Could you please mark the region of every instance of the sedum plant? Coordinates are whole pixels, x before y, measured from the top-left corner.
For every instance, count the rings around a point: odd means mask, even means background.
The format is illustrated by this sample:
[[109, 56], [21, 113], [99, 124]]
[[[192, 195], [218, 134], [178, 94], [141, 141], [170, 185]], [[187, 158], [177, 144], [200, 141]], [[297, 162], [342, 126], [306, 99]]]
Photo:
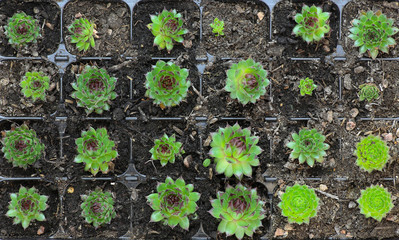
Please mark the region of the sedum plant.
[[75, 157], [74, 162], [79, 163], [84, 163], [85, 165], [84, 171], [90, 171], [94, 176], [100, 171], [105, 174], [109, 172], [109, 166], [112, 162], [118, 155], [118, 153], [115, 149], [114, 151], [115, 145], [114, 141], [110, 140], [106, 129], [104, 128], [95, 129], [92, 127], [87, 131], [82, 131], [81, 138], [76, 139], [75, 142], [77, 146], [78, 155]]
[[357, 201], [362, 214], [367, 218], [371, 217], [380, 222], [386, 215], [394, 206], [392, 202], [391, 194], [385, 188], [381, 186], [371, 186], [365, 190], [361, 190], [361, 197]]
[[212, 28], [212, 32], [216, 34], [215, 36], [220, 36], [220, 35], [224, 36], [224, 31], [223, 33], [224, 27], [224, 21], [221, 21], [217, 18], [215, 18], [213, 23], [210, 24], [210, 25]]
[[11, 202], [9, 204], [8, 209], [6, 216], [14, 218], [13, 223], [17, 224], [21, 223], [23, 228], [25, 229], [29, 226], [31, 221], [37, 220], [38, 221], [42, 221], [46, 220], [45, 215], [41, 212], [46, 210], [48, 206], [46, 203], [48, 199], [48, 196], [42, 195], [39, 194], [36, 188], [32, 187], [33, 188], [28, 189], [22, 186], [21, 186], [18, 193], [10, 193]]
[[27, 125], [24, 124], [20, 126], [5, 132], [2, 142], [3, 146], [1, 150], [4, 154], [4, 156], [9, 162], [13, 164], [13, 167], [20, 167], [26, 169], [30, 165], [34, 164], [42, 155], [44, 151], [45, 146], [41, 142], [36, 133], [33, 129], [29, 129]]
[[326, 143], [324, 143], [326, 137], [315, 129], [300, 129], [299, 134], [295, 133], [292, 134], [293, 141], [288, 143], [286, 146], [292, 150], [290, 157], [292, 159], [299, 159], [299, 163], [301, 164], [305, 162], [312, 168], [316, 160], [318, 162], [322, 163], [326, 154], [325, 150], [329, 149], [329, 145]]
[[161, 221], [164, 225], [168, 225], [172, 228], [178, 225], [185, 230], [189, 230], [189, 216], [195, 213], [198, 207], [196, 203], [200, 198], [200, 194], [197, 192], [193, 192], [194, 185], [190, 184], [186, 184], [184, 180], [180, 178], [175, 181], [171, 178], [167, 177], [164, 183], [158, 183], [157, 189], [157, 193], [154, 193], [147, 196], [147, 202], [154, 211], [151, 216], [151, 222], [157, 222]]
[[313, 90], [317, 88], [317, 86], [312, 79], [308, 78], [302, 79], [300, 81], [299, 87], [301, 96], [305, 96], [306, 94], [311, 96], [313, 91]]
[[161, 165], [164, 166], [169, 162], [174, 164], [176, 156], [180, 156], [181, 158], [181, 154], [184, 154], [184, 150], [182, 148], [182, 143], [178, 142], [176, 142], [176, 139], [174, 134], [170, 137], [168, 137], [165, 133], [162, 138], [158, 139], [155, 140], [155, 144], [153, 148], [151, 148], [150, 153], [152, 154], [151, 159], [154, 160], [160, 160]]
[[310, 218], [315, 217], [317, 214], [319, 199], [315, 193], [314, 189], [310, 189], [307, 185], [302, 185], [296, 184], [291, 187], [287, 186], [286, 191], [281, 196], [281, 201], [278, 205], [281, 209], [282, 215], [288, 218], [288, 223], [295, 223], [300, 224], [304, 223], [309, 224]]
[[371, 83], [366, 83], [359, 86], [360, 90], [358, 94], [359, 96], [359, 100], [362, 101], [366, 99], [368, 101], [372, 101], [373, 99], [377, 99], [379, 98], [379, 94], [380, 92], [378, 88], [375, 84]]
[[385, 142], [378, 136], [369, 135], [364, 138], [358, 143], [355, 151], [355, 155], [357, 156], [356, 164], [362, 169], [370, 173], [374, 170], [382, 171], [386, 164], [390, 158], [389, 153], [389, 148]]
[[114, 92], [116, 84], [116, 78], [110, 77], [105, 69], [100, 69], [94, 66], [86, 65], [81, 74], [78, 75], [77, 81], [71, 84], [74, 90], [71, 95], [72, 98], [76, 99], [78, 107], [84, 107], [87, 114], [94, 112], [101, 115], [104, 111], [108, 111], [110, 108], [110, 101], [115, 99], [117, 96], [116, 92]]
[[227, 72], [227, 76], [225, 90], [230, 93], [230, 97], [233, 99], [238, 99], [238, 101], [245, 105], [249, 102], [254, 103], [262, 96], [266, 93], [266, 88], [269, 84], [269, 80], [267, 78], [267, 71], [263, 69], [262, 65], [250, 58], [249, 59], [240, 61], [238, 64], [233, 64]]
[[20, 48], [31, 42], [35, 43], [40, 36], [41, 38], [40, 30], [39, 21], [35, 19], [31, 16], [27, 15], [23, 12], [19, 13], [15, 13], [12, 17], [8, 19], [8, 24], [4, 27], [5, 31], [5, 35], [9, 38], [9, 43], [15, 48]]
[[389, 47], [396, 45], [395, 39], [391, 37], [397, 33], [399, 29], [393, 26], [394, 21], [391, 19], [389, 19], [380, 11], [375, 12], [371, 11], [366, 12], [362, 12], [360, 19], [354, 19], [352, 22], [353, 27], [348, 30], [352, 33], [348, 37], [355, 41], [354, 44], [355, 47], [360, 47], [359, 51], [361, 55], [367, 51], [369, 55], [372, 59], [375, 59], [380, 51], [387, 53], [389, 52]]
[[179, 104], [182, 100], [186, 98], [188, 89], [191, 84], [187, 79], [189, 73], [188, 69], [182, 68], [171, 62], [166, 62], [159, 60], [156, 65], [152, 71], [146, 74], [146, 79], [145, 86], [147, 90], [145, 94], [148, 98], [154, 99], [154, 104], [158, 104], [162, 107], [170, 107]]
[[76, 43], [76, 46], [79, 51], [86, 51], [91, 47], [95, 48], [95, 42], [94, 37], [99, 37], [97, 36], [96, 25], [92, 22], [85, 18], [78, 18], [69, 26], [68, 27], [68, 31], [72, 34], [71, 37], [71, 43]]
[[93, 225], [96, 229], [100, 226], [104, 224], [109, 224], [112, 219], [116, 217], [116, 213], [114, 207], [114, 200], [111, 192], [103, 192], [100, 188], [96, 188], [95, 191], [91, 191], [86, 195], [82, 195], [81, 197], [83, 201], [81, 205], [82, 212], [81, 214], [85, 219], [86, 222]]
[[174, 9], [170, 11], [164, 10], [158, 15], [150, 15], [152, 23], [148, 24], [147, 26], [152, 33], [155, 37], [154, 42], [154, 46], [158, 46], [158, 49], [161, 50], [166, 48], [169, 54], [173, 47], [173, 40], [180, 43], [184, 41], [182, 35], [188, 33], [188, 30], [183, 28], [183, 22], [181, 14]]
[[310, 7], [306, 5], [304, 5], [301, 13], [296, 14], [295, 18], [296, 25], [293, 30], [294, 35], [302, 37], [302, 39], [308, 43], [317, 42], [324, 38], [325, 34], [326, 34], [330, 31], [330, 27], [328, 23], [328, 20], [331, 14], [327, 12], [323, 12], [321, 8], [314, 5]]
[[218, 226], [218, 232], [222, 233], [226, 233], [227, 236], [235, 235], [236, 238], [241, 239], [246, 235], [252, 237], [253, 233], [260, 227], [262, 226], [262, 221], [265, 217], [265, 212], [264, 208], [265, 202], [261, 201], [257, 193], [256, 189], [247, 188], [240, 184], [235, 187], [227, 186], [226, 191], [217, 193], [217, 199], [211, 200], [212, 208], [209, 212], [211, 215], [217, 219], [222, 219]]
[[250, 177], [252, 176], [252, 166], [259, 166], [260, 164], [257, 156], [263, 151], [257, 144], [260, 137], [252, 136], [249, 128], [242, 129], [238, 123], [233, 126], [226, 125], [226, 128], [219, 128], [218, 132], [211, 133], [212, 139], [210, 146], [212, 147], [209, 153], [209, 155], [213, 157], [216, 164], [216, 172], [219, 174], [224, 173], [226, 177], [230, 177], [234, 174], [236, 178], [241, 179], [243, 175]]
[[43, 101], [47, 100], [46, 99], [46, 91], [49, 90], [49, 86], [50, 78], [47, 76], [42, 72], [37, 72], [33, 71], [35, 72], [27, 72], [20, 83], [20, 85], [22, 88], [21, 92], [22, 92], [24, 96], [28, 98], [30, 97], [35, 101], [40, 98]]

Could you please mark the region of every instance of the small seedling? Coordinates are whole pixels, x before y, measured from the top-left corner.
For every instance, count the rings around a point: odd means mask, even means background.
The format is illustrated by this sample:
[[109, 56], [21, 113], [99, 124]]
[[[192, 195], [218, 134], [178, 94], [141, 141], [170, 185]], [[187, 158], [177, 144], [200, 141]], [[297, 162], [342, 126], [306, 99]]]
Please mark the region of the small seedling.
[[220, 36], [220, 35], [224, 36], [224, 31], [223, 33], [224, 27], [224, 21], [221, 21], [217, 18], [215, 18], [213, 23], [210, 24], [210, 25], [212, 28], [212, 32], [216, 34], [215, 36]]
[[13, 164], [13, 167], [20, 167], [26, 169], [30, 165], [34, 164], [38, 159], [40, 159], [44, 151], [45, 146], [40, 141], [36, 133], [33, 129], [29, 129], [27, 125], [24, 124], [16, 128], [9, 131], [5, 131], [4, 137], [2, 140], [3, 148], [1, 149], [6, 159]]
[[35, 43], [40, 36], [41, 38], [40, 30], [39, 21], [35, 19], [31, 16], [27, 15], [23, 12], [19, 13], [15, 13], [12, 17], [8, 19], [8, 25], [4, 26], [5, 34], [9, 39], [9, 43], [15, 48], [20, 48], [31, 42]]
[[264, 208], [265, 202], [261, 201], [257, 193], [256, 189], [247, 188], [240, 184], [235, 187], [227, 186], [226, 191], [217, 193], [217, 199], [211, 200], [212, 208], [209, 212], [211, 215], [217, 219], [222, 219], [218, 226], [218, 232], [222, 233], [226, 233], [227, 236], [235, 235], [236, 238], [241, 239], [246, 235], [252, 237], [253, 233], [260, 227], [262, 226], [262, 221], [265, 217], [265, 212]]
[[90, 47], [94, 48], [95, 46], [95, 42], [94, 37], [98, 38], [96, 29], [96, 25], [91, 21], [85, 18], [78, 18], [69, 26], [68, 27], [68, 31], [72, 34], [71, 37], [71, 43], [76, 43], [76, 46], [79, 51], [87, 51]]
[[302, 185], [296, 184], [291, 187], [287, 186], [286, 191], [281, 196], [281, 201], [278, 205], [282, 211], [282, 215], [288, 218], [288, 223], [295, 223], [300, 224], [304, 223], [309, 224], [310, 218], [315, 217], [317, 214], [319, 199], [313, 189], [309, 189], [308, 185]]
[[233, 99], [238, 99], [238, 101], [245, 105], [249, 102], [254, 103], [262, 96], [266, 93], [266, 88], [269, 84], [269, 80], [267, 78], [267, 71], [263, 69], [262, 65], [250, 58], [249, 59], [240, 61], [238, 64], [233, 64], [227, 72], [227, 76], [225, 90], [230, 93], [230, 97]]
[[317, 88], [317, 85], [315, 85], [313, 80], [307, 77], [308, 78], [302, 79], [300, 80], [299, 89], [300, 87], [300, 92], [301, 96], [305, 96], [306, 94], [311, 96], [313, 91], [313, 90]]
[[364, 214], [366, 218], [371, 217], [380, 222], [390, 211], [394, 206], [392, 202], [391, 193], [387, 191], [384, 187], [380, 186], [371, 186], [365, 190], [361, 190], [361, 197], [357, 201], [362, 214]]
[[145, 86], [147, 90], [145, 94], [148, 98], [154, 99], [154, 104], [156, 104], [165, 107], [169, 107], [177, 105], [184, 99], [186, 98], [188, 90], [191, 84], [187, 79], [189, 73], [188, 69], [182, 68], [171, 62], [166, 62], [159, 60], [156, 65], [152, 71], [146, 74], [146, 79]]
[[328, 20], [331, 14], [327, 12], [323, 12], [321, 8], [314, 5], [310, 7], [306, 5], [304, 5], [301, 13], [296, 14], [295, 19], [296, 25], [293, 30], [294, 35], [302, 37], [302, 39], [308, 43], [317, 42], [324, 38], [326, 33], [330, 32], [330, 27], [328, 23]]
[[369, 135], [362, 139], [357, 145], [355, 152], [357, 159], [356, 164], [362, 169], [370, 173], [374, 170], [382, 171], [386, 164], [390, 158], [389, 153], [389, 148], [385, 142], [378, 136]]
[[148, 24], [147, 26], [152, 33], [155, 37], [154, 42], [154, 46], [158, 46], [158, 49], [161, 50], [166, 48], [169, 54], [173, 47], [173, 40], [177, 42], [182, 43], [184, 40], [181, 35], [188, 33], [188, 30], [183, 28], [183, 22], [181, 14], [174, 9], [170, 11], [164, 10], [158, 15], [150, 15], [152, 23]]
[[91, 127], [88, 131], [82, 131], [81, 138], [76, 139], [75, 142], [77, 146], [78, 155], [75, 157], [74, 162], [79, 163], [85, 163], [84, 171], [90, 171], [94, 176], [100, 171], [106, 175], [109, 171], [109, 166], [112, 162], [118, 155], [118, 153], [115, 149], [114, 151], [115, 145], [114, 141], [110, 140], [106, 129], [104, 128], [95, 129]]
[[250, 177], [252, 176], [252, 166], [259, 166], [259, 162], [258, 155], [263, 151], [257, 144], [260, 137], [252, 136], [249, 128], [242, 129], [237, 123], [233, 126], [226, 125], [228, 126], [225, 128], [219, 128], [218, 132], [211, 133], [212, 139], [209, 155], [213, 157], [216, 164], [216, 172], [219, 174], [224, 173], [226, 177], [230, 177], [234, 174], [236, 178], [241, 179], [243, 175]]
[[100, 226], [104, 224], [109, 224], [112, 219], [116, 217], [116, 213], [114, 207], [114, 200], [111, 192], [103, 192], [100, 188], [96, 188], [95, 191], [91, 191], [89, 194], [81, 196], [83, 202], [81, 205], [82, 213], [80, 214], [84, 217], [86, 222], [93, 225], [96, 229]]
[[370, 102], [371, 101], [374, 99], [378, 99], [379, 97], [380, 92], [378, 88], [375, 84], [371, 83], [366, 83], [359, 86], [360, 90], [358, 94], [359, 96], [359, 100], [362, 101], [366, 99], [366, 100]]
[[200, 198], [200, 194], [197, 192], [193, 192], [194, 185], [190, 184], [186, 184], [184, 180], [180, 178], [175, 181], [169, 177], [167, 177], [164, 183], [158, 183], [157, 189], [157, 193], [154, 193], [147, 196], [147, 202], [154, 211], [151, 216], [151, 222], [157, 222], [162, 221], [164, 225], [168, 225], [172, 228], [179, 224], [180, 227], [186, 230], [189, 230], [189, 215], [194, 214], [198, 207], [196, 203]]
[[25, 76], [24, 76], [22, 81], [20, 82], [20, 86], [23, 87], [21, 91], [25, 97], [29, 98], [30, 97], [32, 98], [34, 102], [38, 99], [40, 99], [43, 101], [47, 100], [46, 99], [46, 91], [49, 90], [49, 86], [50, 78], [47, 76], [42, 72], [26, 72]]
[[354, 44], [355, 47], [360, 47], [359, 51], [361, 55], [367, 51], [369, 55], [372, 59], [375, 59], [380, 51], [387, 53], [389, 52], [389, 47], [393, 47], [396, 43], [395, 39], [391, 37], [397, 33], [399, 29], [393, 26], [394, 22], [393, 19], [389, 19], [380, 11], [375, 12], [371, 11], [366, 12], [362, 12], [360, 19], [354, 19], [352, 22], [353, 27], [348, 30], [352, 33], [348, 37], [355, 41]]
[[291, 134], [294, 141], [290, 142], [285, 146], [293, 150], [290, 155], [290, 159], [299, 159], [299, 163], [301, 164], [305, 162], [312, 168], [315, 162], [316, 161], [322, 163], [326, 154], [325, 150], [329, 149], [329, 145], [326, 143], [324, 143], [326, 137], [315, 129], [310, 130], [308, 129], [300, 129], [299, 134], [295, 133]]
[[176, 156], [181, 157], [181, 154], [184, 154], [184, 150], [181, 148], [183, 143], [177, 142], [174, 134], [170, 137], [168, 137], [165, 133], [162, 138], [158, 139], [155, 140], [155, 144], [153, 148], [150, 150], [151, 155], [152, 153], [151, 159], [154, 160], [160, 160], [161, 165], [164, 166], [169, 162], [174, 164]]
[[13, 224], [17, 224], [21, 223], [24, 229], [28, 228], [28, 227], [33, 220], [42, 221], [46, 220], [45, 215], [41, 212], [46, 210], [48, 206], [46, 203], [48, 199], [48, 196], [40, 195], [34, 187], [27, 189], [21, 186], [18, 193], [11, 193], [10, 195], [11, 201], [8, 207], [9, 210], [7, 211], [6, 216], [14, 218]]
[[75, 91], [71, 95], [72, 98], [76, 99], [78, 106], [85, 108], [86, 113], [89, 114], [93, 112], [93, 111], [98, 114], [102, 114], [104, 110], [105, 111], [109, 111], [110, 107], [111, 100], [113, 100], [118, 96], [114, 91], [116, 84], [116, 78], [110, 77], [105, 69], [100, 69], [94, 66], [85, 65], [86, 66], [80, 75], [78, 75], [77, 81], [71, 84]]

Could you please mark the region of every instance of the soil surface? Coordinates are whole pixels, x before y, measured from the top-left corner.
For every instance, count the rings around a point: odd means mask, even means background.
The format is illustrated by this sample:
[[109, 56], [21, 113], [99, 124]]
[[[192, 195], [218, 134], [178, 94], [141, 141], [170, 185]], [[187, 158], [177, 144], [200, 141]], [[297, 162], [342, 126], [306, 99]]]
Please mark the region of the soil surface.
[[[63, 34], [67, 50], [73, 54], [81, 56], [110, 56], [123, 54], [126, 49], [130, 44], [129, 40], [130, 28], [130, 12], [128, 6], [124, 3], [117, 1], [100, 2], [89, 0], [80, 1], [76, 0], [70, 2], [64, 7], [63, 18]], [[95, 23], [97, 32], [98, 38], [95, 38], [95, 47], [85, 52], [79, 52], [75, 44], [71, 43], [70, 34], [67, 28], [69, 26], [79, 17], [83, 17]]]
[[16, 13], [23, 12], [39, 21], [40, 30], [41, 36], [36, 43], [29, 43], [25, 46], [19, 49], [15, 49], [8, 43], [8, 39], [5, 33], [4, 27], [0, 27], [0, 55], [7, 56], [35, 56], [33, 57], [49, 55], [53, 53], [57, 50], [60, 40], [60, 10], [57, 4], [50, 0], [32, 0], [28, 1], [10, 0], [0, 1], [0, 26], [4, 26], [8, 24], [8, 19], [12, 17]]

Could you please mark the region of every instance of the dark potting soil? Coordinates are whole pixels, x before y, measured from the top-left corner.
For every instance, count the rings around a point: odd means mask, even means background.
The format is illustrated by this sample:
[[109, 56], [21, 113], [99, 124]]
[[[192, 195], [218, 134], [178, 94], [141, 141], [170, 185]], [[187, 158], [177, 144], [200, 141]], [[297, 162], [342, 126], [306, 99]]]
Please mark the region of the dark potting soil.
[[7, 56], [43, 56], [51, 54], [57, 50], [60, 40], [60, 10], [57, 4], [49, 0], [36, 0], [28, 1], [10, 0], [0, 1], [0, 26], [4, 26], [8, 24], [8, 19], [12, 17], [15, 13], [24, 12], [28, 15], [33, 17], [38, 20], [39, 20], [40, 32], [42, 36], [38, 39], [36, 43], [30, 43], [18, 50], [14, 49], [8, 42], [8, 39], [3, 28], [0, 31], [0, 55]]
[[[70, 2], [64, 7], [63, 18], [64, 23], [63, 28], [63, 34], [67, 50], [73, 54], [81, 56], [110, 56], [123, 54], [126, 49], [130, 44], [129, 40], [130, 28], [130, 12], [128, 6], [120, 1], [111, 1], [105, 2], [90, 0], [75, 0]], [[79, 15], [95, 23], [97, 32], [98, 38], [95, 38], [95, 47], [85, 52], [79, 52], [75, 44], [70, 42], [70, 34], [67, 27], [71, 25]]]
[[[34, 237], [42, 237], [47, 238], [53, 234], [58, 230], [59, 200], [56, 186], [50, 183], [39, 181], [4, 181], [0, 183], [0, 210], [2, 214], [0, 216], [0, 237], [11, 239], [20, 238], [31, 239]], [[27, 229], [24, 230], [21, 224], [13, 225], [13, 218], [10, 218], [5, 215], [8, 210], [9, 202], [11, 201], [10, 194], [13, 193], [18, 193], [19, 189], [22, 185], [27, 188], [35, 187], [40, 195], [50, 196], [47, 201], [48, 208], [42, 212], [45, 216], [46, 220], [40, 222], [36, 220], [32, 221]], [[39, 236], [37, 233], [40, 228], [44, 229], [43, 234]]]
[[[339, 10], [337, 6], [330, 1], [322, 0], [324, 1], [294, 1], [285, 0], [280, 2], [274, 7], [272, 15], [273, 19], [272, 24], [272, 29], [273, 39], [275, 39], [279, 45], [286, 47], [282, 55], [292, 57], [321, 57], [335, 52], [338, 40], [339, 26]], [[299, 36], [295, 36], [292, 31], [296, 24], [294, 18], [297, 13], [301, 13], [304, 5], [310, 6], [315, 5], [322, 8], [323, 12], [327, 12], [331, 13], [329, 20], [331, 31], [325, 35], [324, 39], [316, 43], [307, 43]]]
[[[50, 62], [41, 60], [20, 60], [16, 61], [4, 61], [0, 62], [0, 92], [2, 93], [0, 96], [0, 115], [9, 116], [48, 116], [55, 113], [57, 111], [60, 95], [60, 77], [56, 65]], [[27, 72], [34, 72], [32, 71], [42, 72], [50, 78], [50, 87], [48, 91], [46, 91], [46, 102], [39, 99], [37, 99], [34, 103], [31, 97], [25, 98], [21, 91], [20, 83]]]
[[[45, 146], [45, 152], [40, 159], [36, 161], [32, 166], [28, 166], [26, 170], [22, 168], [18, 167], [13, 167], [12, 163], [8, 162], [8, 160], [4, 158], [4, 155], [2, 151], [0, 151], [0, 175], [4, 177], [34, 177], [43, 176], [47, 179], [51, 179], [58, 173], [54, 171], [56, 167], [58, 162], [59, 150], [59, 138], [58, 129], [52, 122], [38, 121], [28, 121], [24, 123], [26, 123], [30, 129], [32, 129], [36, 131], [37, 136]], [[3, 132], [11, 130], [12, 126], [16, 127], [20, 126], [25, 122], [18, 120], [16, 121], [0, 121], [0, 131]]]
[[[394, 21], [394, 26], [399, 28], [399, 22], [397, 16], [397, 1], [383, 1], [361, 0], [355, 0], [351, 1], [344, 7], [342, 15], [342, 26], [343, 46], [347, 56], [347, 58], [370, 57], [368, 52], [361, 55], [359, 53], [359, 48], [354, 46], [354, 41], [347, 36], [351, 35], [349, 30], [352, 26], [351, 22], [355, 19], [359, 19], [362, 11], [366, 12], [371, 11], [375, 12], [379, 10], [389, 18], [392, 18]], [[399, 49], [398, 45], [393, 46], [395, 47], [389, 49], [389, 54], [379, 52], [378, 57], [397, 57]], [[393, 38], [396, 39], [398, 35], [394, 35]]]
[[[226, 1], [204, 1], [203, 18], [203, 34], [204, 46], [208, 53], [220, 57], [246, 57], [249, 53], [253, 56], [263, 56], [267, 49], [267, 43], [269, 40], [269, 20], [270, 14], [267, 6], [259, 1], [250, 2]], [[215, 36], [216, 34], [212, 32], [212, 28], [209, 24], [213, 23], [215, 18], [224, 21], [224, 36]]]
[[[158, 0], [146, 0], [138, 2], [133, 9], [133, 44], [137, 45], [138, 51], [140, 56], [161, 57], [176, 57], [184, 52], [188, 52], [193, 55], [199, 43], [200, 25], [200, 14], [199, 7], [194, 2], [186, 0], [174, 1], [163, 1], [161, 5]], [[181, 13], [183, 22], [183, 28], [188, 29], [189, 33], [183, 35], [184, 41], [183, 43], [178, 43], [174, 42], [174, 46], [169, 55], [166, 49], [160, 50], [155, 46], [153, 46], [154, 36], [148, 28], [147, 25], [151, 23], [150, 15], [157, 15], [165, 9], [169, 11], [174, 9], [179, 13]]]
[[[64, 204], [65, 224], [64, 229], [71, 234], [71, 237], [80, 239], [83, 238], [110, 239], [115, 239], [121, 237], [128, 231], [130, 224], [130, 194], [127, 188], [123, 184], [104, 181], [76, 181], [67, 186], [67, 189], [73, 189], [73, 193], [66, 192], [64, 198]], [[111, 192], [114, 198], [114, 208], [116, 212], [116, 217], [112, 219], [110, 224], [105, 224], [96, 229], [92, 224], [88, 224], [81, 215], [82, 210], [80, 206], [82, 203], [81, 195], [88, 195], [90, 191], [94, 191], [98, 187], [105, 192]]]

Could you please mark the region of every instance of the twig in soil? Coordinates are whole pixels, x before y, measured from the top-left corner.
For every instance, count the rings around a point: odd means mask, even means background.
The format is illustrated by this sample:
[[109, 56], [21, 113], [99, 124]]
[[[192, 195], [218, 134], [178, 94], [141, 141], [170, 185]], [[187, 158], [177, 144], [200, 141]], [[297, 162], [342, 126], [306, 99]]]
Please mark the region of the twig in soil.
[[279, 69], [284, 67], [284, 64], [283, 64], [278, 67], [272, 70], [271, 72], [274, 72], [278, 70]]
[[338, 200], [340, 200], [338, 196], [325, 192], [320, 190], [316, 188], [314, 188], [314, 190], [328, 197]]
[[205, 101], [204, 97], [203, 97], [197, 89], [192, 85], [193, 91], [199, 96], [202, 101]]
[[141, 108], [142, 107], [138, 107], [138, 109], [140, 113], [140, 114], [142, 117], [144, 122], [148, 122], [148, 119], [144, 112]]
[[156, 168], [153, 160], [148, 160], [148, 161], [144, 163], [147, 164], [149, 162], [151, 162], [155, 170], [155, 173], [157, 173], [157, 168]]

